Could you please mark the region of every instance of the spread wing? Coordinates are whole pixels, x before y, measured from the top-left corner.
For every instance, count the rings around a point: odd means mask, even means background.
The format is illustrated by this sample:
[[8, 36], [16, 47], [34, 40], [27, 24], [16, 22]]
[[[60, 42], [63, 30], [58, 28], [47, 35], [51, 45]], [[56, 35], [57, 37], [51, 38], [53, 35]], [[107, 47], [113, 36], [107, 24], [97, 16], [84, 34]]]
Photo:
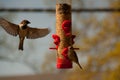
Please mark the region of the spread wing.
[[29, 39], [34, 39], [43, 37], [47, 35], [48, 33], [49, 35], [49, 31], [50, 32], [48, 28], [38, 29], [40, 28], [34, 28], [28, 27], [28, 32], [26, 37]]
[[0, 27], [1, 25], [3, 29], [9, 34], [15, 36], [17, 36], [18, 32], [19, 26], [8, 21], [0, 17]]

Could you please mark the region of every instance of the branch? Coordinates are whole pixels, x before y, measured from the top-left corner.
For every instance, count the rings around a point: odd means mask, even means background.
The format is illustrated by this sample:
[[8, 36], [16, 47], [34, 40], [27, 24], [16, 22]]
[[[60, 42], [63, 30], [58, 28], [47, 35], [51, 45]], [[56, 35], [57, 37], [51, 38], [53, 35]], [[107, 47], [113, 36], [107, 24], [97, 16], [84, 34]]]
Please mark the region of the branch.
[[[26, 8], [22, 9], [18, 8], [0, 8], [0, 12], [45, 12], [54, 13], [55, 11], [55, 9], [50, 9], [52, 8], [46, 9], [44, 9], [40, 8], [42, 9], [38, 8], [40, 9], [35, 8], [31, 9], [33, 8]], [[72, 9], [72, 12], [78, 13], [83, 12], [120, 12], [120, 8], [94, 8], [90, 9], [84, 8], [80, 8], [82, 9]]]

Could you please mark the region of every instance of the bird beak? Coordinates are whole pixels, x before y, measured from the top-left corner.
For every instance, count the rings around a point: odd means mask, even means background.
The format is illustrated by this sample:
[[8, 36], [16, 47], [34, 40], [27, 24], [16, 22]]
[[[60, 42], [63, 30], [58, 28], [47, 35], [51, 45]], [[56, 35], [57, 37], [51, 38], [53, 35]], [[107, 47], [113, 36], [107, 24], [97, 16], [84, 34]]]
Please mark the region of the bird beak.
[[29, 20], [28, 23], [29, 24], [30, 24]]

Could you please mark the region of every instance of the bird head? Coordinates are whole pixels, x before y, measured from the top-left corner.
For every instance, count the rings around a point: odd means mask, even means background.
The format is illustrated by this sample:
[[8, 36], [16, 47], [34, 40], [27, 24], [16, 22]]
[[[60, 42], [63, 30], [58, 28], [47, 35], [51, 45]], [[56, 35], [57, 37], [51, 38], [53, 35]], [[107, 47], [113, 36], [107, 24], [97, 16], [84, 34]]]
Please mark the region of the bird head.
[[20, 28], [23, 28], [24, 26], [28, 26], [26, 25], [31, 23], [27, 20], [22, 20], [24, 21], [21, 21], [20, 25], [19, 23]]
[[74, 49], [73, 46], [68, 46], [68, 49]]

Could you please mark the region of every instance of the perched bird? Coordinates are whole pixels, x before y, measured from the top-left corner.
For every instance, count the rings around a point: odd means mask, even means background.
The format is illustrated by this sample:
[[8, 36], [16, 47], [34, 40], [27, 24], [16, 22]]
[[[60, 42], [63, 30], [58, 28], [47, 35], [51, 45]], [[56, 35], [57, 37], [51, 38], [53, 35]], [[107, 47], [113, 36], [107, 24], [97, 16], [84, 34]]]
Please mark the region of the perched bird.
[[20, 42], [19, 43], [19, 50], [23, 50], [23, 46], [25, 37], [28, 39], [34, 39], [43, 37], [47, 35], [48, 33], [49, 35], [49, 31], [50, 32], [48, 28], [39, 29], [37, 28], [32, 28], [27, 25], [31, 23], [27, 20], [23, 20], [19, 25], [12, 23], [8, 21], [3, 18], [0, 17], [0, 27], [1, 25], [3, 29], [9, 34], [15, 36], [19, 35]]
[[80, 68], [83, 69], [79, 62], [76, 52], [75, 52], [73, 47], [71, 46], [69, 46], [68, 49], [68, 58], [72, 61], [79, 65]]

